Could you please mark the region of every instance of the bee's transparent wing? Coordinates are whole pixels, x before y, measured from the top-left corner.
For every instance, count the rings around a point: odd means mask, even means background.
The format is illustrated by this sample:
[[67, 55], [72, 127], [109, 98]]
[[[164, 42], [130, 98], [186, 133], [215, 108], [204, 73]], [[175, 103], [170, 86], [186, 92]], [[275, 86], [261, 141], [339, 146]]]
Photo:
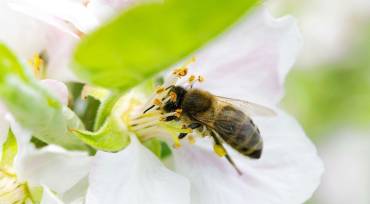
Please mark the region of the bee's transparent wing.
[[245, 113], [250, 116], [258, 116], [269, 117], [273, 117], [277, 115], [275, 111], [269, 108], [252, 102], [236, 99], [229, 98], [218, 96], [216, 96], [217, 100], [222, 102], [227, 103], [234, 106], [238, 108]]

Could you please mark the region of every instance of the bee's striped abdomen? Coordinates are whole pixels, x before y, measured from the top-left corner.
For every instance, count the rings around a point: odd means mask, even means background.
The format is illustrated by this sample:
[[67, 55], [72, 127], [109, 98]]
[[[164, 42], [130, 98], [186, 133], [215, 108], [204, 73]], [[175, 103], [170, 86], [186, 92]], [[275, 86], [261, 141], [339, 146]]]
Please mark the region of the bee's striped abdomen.
[[263, 142], [260, 133], [258, 129], [251, 119], [247, 116], [241, 111], [231, 106], [225, 106], [219, 113], [214, 123], [215, 129], [218, 132], [225, 142], [238, 151], [242, 154], [249, 157], [257, 159], [262, 155]]

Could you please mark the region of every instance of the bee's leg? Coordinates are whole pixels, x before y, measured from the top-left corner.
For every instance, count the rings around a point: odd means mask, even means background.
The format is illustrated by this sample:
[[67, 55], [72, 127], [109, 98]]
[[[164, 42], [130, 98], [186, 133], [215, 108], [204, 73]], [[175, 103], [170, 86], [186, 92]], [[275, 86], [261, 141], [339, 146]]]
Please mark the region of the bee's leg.
[[156, 106], [154, 105], [151, 106], [145, 110], [143, 111], [143, 115], [144, 114]]
[[242, 172], [236, 165], [230, 156], [227, 152], [218, 136], [217, 135], [214, 131], [210, 131], [215, 143], [217, 145], [223, 149], [224, 152], [225, 150], [225, 156], [229, 163], [232, 165], [239, 175], [240, 175], [244, 174]]
[[[195, 122], [192, 123], [186, 126], [189, 128], [193, 129], [193, 130], [198, 128], [202, 126], [202, 124]], [[182, 139], [188, 135], [188, 133], [180, 133], [178, 137], [180, 139]]]

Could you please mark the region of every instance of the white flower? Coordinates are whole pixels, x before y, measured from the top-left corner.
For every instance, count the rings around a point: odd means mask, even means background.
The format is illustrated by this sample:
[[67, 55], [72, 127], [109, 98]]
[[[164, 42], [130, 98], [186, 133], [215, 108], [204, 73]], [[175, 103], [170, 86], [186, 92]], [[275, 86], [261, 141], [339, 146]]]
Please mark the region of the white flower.
[[[204, 76], [205, 81], [200, 87], [218, 95], [252, 101], [264, 104], [274, 108], [278, 115], [273, 118], [253, 118], [260, 130], [264, 141], [264, 147], [261, 159], [257, 160], [252, 160], [240, 155], [230, 148], [226, 149], [244, 174], [240, 176], [225, 159], [221, 159], [213, 152], [210, 138], [198, 139], [194, 145], [188, 144], [184, 141], [181, 148], [172, 149], [172, 156], [163, 164], [132, 135], [130, 145], [120, 153], [110, 153], [98, 152], [88, 180], [90, 184], [87, 195], [87, 204], [103, 203], [158, 204], [175, 203], [188, 204], [222, 204], [231, 203], [235, 204], [250, 203], [267, 204], [280, 203], [291, 204], [302, 203], [307, 200], [318, 186], [323, 169], [321, 161], [318, 157], [314, 146], [309, 140], [297, 122], [291, 117], [276, 107], [283, 94], [283, 81], [293, 63], [301, 44], [300, 36], [294, 20], [290, 16], [275, 20], [265, 11], [257, 11], [245, 21], [241, 22], [237, 27], [208, 46], [197, 54], [198, 61], [194, 64], [193, 68]], [[171, 140], [170, 132], [157, 127], [167, 124], [154, 116], [148, 117], [151, 121], [135, 120], [143, 122], [137, 125], [127, 122], [128, 128], [136, 132], [141, 140], [147, 137], [162, 136], [167, 142]], [[142, 96], [133, 92], [122, 99], [122, 112], [116, 114], [124, 118], [128, 115], [132, 107], [139, 102], [143, 103]], [[143, 130], [150, 123], [157, 126]], [[148, 106], [139, 106], [140, 110]], [[177, 115], [176, 111], [168, 115]], [[175, 145], [179, 146], [175, 136]], [[177, 77], [170, 77], [169, 82]]]
[[[17, 148], [16, 155], [13, 162], [10, 164], [1, 163], [0, 174], [0, 203], [32, 202], [35, 198], [29, 193], [35, 188], [43, 188], [43, 193], [41, 199], [43, 204], [59, 203], [63, 202], [56, 197], [58, 196], [69, 201], [83, 197], [83, 191], [75, 191], [76, 194], [72, 196], [67, 195], [88, 173], [91, 162], [91, 159], [86, 152], [75, 152], [67, 151], [57, 146], [50, 145], [41, 149], [35, 148], [31, 141], [31, 133], [18, 125], [11, 115], [7, 114], [5, 108], [3, 108], [0, 115], [2, 125], [1, 129], [1, 139], [0, 152], [4, 153], [3, 149], [3, 145], [8, 135], [8, 128], [10, 127], [13, 134], [14, 134]], [[68, 97], [67, 89], [63, 83], [52, 80], [45, 80], [41, 82], [47, 88], [65, 104]]]

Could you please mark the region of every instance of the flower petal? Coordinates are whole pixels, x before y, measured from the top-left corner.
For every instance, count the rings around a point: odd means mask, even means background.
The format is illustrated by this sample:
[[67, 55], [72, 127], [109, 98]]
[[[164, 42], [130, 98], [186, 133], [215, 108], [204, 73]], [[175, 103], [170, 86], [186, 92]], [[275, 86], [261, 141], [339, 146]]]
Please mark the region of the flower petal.
[[305, 135], [303, 131], [296, 121], [285, 113], [279, 113], [278, 117], [262, 120], [254, 120], [261, 131], [264, 142], [264, 149], [261, 159], [257, 160], [252, 160], [240, 155], [231, 149], [228, 150], [237, 165], [244, 174], [240, 177], [233, 168], [228, 164], [226, 160], [218, 158], [211, 150], [211, 144], [197, 146], [186, 146], [178, 150], [174, 151], [174, 170], [180, 174], [186, 176], [191, 182], [191, 190], [192, 204], [226, 204], [230, 203], [237, 204], [253, 203], [264, 204], [293, 204], [302, 203], [307, 200], [318, 186], [323, 169], [322, 163], [317, 154], [315, 148]]
[[[35, 21], [21, 14], [16, 12], [9, 8], [6, 1], [0, 1], [0, 24], [2, 28], [0, 31], [0, 40], [5, 43], [13, 50], [17, 53], [18, 56], [24, 57], [29, 60], [35, 53], [39, 53], [46, 45], [44, 32], [42, 32], [45, 28], [44, 26], [39, 24]], [[27, 35], [25, 35], [25, 31], [27, 31]]]
[[6, 116], [7, 112], [5, 107], [1, 102], [0, 105], [0, 154], [1, 156], [1, 151], [3, 143], [4, 142], [6, 141], [8, 135], [9, 123], [7, 119], [6, 121]]
[[67, 32], [75, 32], [76, 30], [81, 31], [85, 33], [93, 29], [99, 25], [99, 23], [95, 16], [83, 5], [82, 1], [64, 0], [57, 0], [53, 1], [45, 0], [35, 0], [31, 1], [25, 0], [14, 0], [10, 2], [12, 7], [17, 10], [30, 16], [55, 26]]
[[62, 104], [67, 105], [68, 105], [68, 89], [65, 84], [59, 81], [51, 79], [45, 79], [47, 80], [42, 80], [41, 83], [52, 93], [57, 97]]
[[256, 12], [240, 23], [233, 29], [215, 41], [195, 55], [197, 60], [193, 66], [195, 70], [204, 76], [206, 80], [202, 87], [218, 95], [234, 98], [246, 99], [266, 104], [273, 104], [278, 102], [281, 98], [283, 94], [283, 83], [286, 75], [293, 64], [300, 48], [302, 44], [300, 34], [295, 21], [292, 17], [283, 17], [275, 20], [266, 10]]
[[[21, 13], [17, 12], [12, 9], [4, 2], [0, 2], [0, 25], [6, 29], [0, 29], [0, 40], [4, 42], [14, 50], [18, 57], [19, 57], [24, 61], [29, 61], [37, 53], [45, 53], [47, 57], [46, 61], [47, 69], [46, 71], [48, 78], [58, 79], [64, 81], [69, 81], [76, 80], [76, 78], [69, 68], [69, 61], [71, 58], [73, 48], [79, 38], [68, 28], [63, 29], [57, 26], [51, 26], [36, 20], [30, 18]], [[27, 35], [24, 35], [24, 30], [27, 30]], [[13, 3], [16, 5], [11, 4], [15, 9], [17, 4]]]
[[87, 175], [90, 168], [92, 158], [86, 154], [88, 153], [67, 151], [57, 146], [50, 145], [42, 149], [35, 149], [28, 139], [28, 143], [24, 143], [25, 141], [18, 141], [19, 136], [19, 131], [16, 131], [15, 134], [17, 138], [17, 142], [19, 142], [19, 150], [21, 150], [18, 154], [14, 165], [18, 177], [21, 180], [27, 181], [30, 185], [34, 186], [45, 185], [57, 193], [62, 194], [71, 188]]
[[54, 194], [50, 191], [50, 189], [45, 186], [43, 188], [43, 193], [42, 197], [41, 204], [63, 204], [63, 202]]
[[123, 151], [116, 153], [110, 153], [98, 152], [96, 156], [95, 164], [92, 169], [89, 181], [90, 187], [87, 196], [87, 204], [114, 203], [120, 203], [141, 204], [145, 203], [158, 204], [190, 204], [189, 189], [189, 184], [187, 180], [181, 176], [177, 175], [166, 168], [150, 151], [140, 144], [136, 137], [132, 136], [130, 145]]

